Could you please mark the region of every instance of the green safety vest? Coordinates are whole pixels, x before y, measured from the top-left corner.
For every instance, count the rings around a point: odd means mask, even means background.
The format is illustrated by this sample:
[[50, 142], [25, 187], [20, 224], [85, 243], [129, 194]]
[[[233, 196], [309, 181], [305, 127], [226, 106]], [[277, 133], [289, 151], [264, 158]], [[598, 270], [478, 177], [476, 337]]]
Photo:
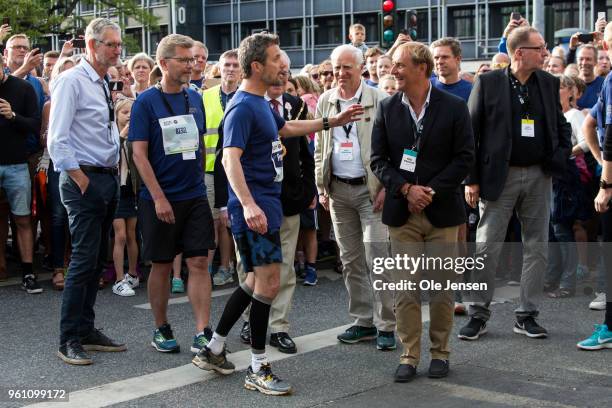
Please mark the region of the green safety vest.
[[204, 171], [207, 172], [212, 173], [214, 170], [216, 148], [219, 140], [218, 128], [224, 115], [222, 104], [221, 105], [220, 84], [204, 91], [203, 94], [203, 101], [205, 110], [207, 130], [203, 138], [205, 149]]

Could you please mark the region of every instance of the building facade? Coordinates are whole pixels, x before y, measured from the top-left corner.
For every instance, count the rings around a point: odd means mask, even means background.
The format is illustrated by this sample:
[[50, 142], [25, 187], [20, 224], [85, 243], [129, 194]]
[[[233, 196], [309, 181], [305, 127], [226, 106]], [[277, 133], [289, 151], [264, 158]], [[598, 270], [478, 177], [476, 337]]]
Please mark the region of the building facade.
[[[135, 46], [125, 52], [127, 57], [139, 49], [154, 55], [159, 40], [170, 32], [182, 32], [206, 43], [210, 52], [209, 60], [216, 60], [223, 51], [237, 47], [243, 37], [265, 30], [279, 34], [282, 48], [289, 54], [293, 67], [300, 67], [308, 63], [316, 63], [328, 57], [333, 47], [348, 41], [348, 27], [354, 23], [361, 23], [367, 28], [367, 45], [378, 45], [380, 36], [380, 15], [382, 0], [140, 0], [142, 8], [147, 8], [160, 18], [158, 28], [151, 30], [131, 20], [127, 20], [125, 34]], [[465, 60], [481, 60], [490, 58], [496, 51], [496, 47], [512, 11], [518, 11], [530, 21], [533, 16], [534, 3], [543, 4], [547, 31], [554, 31], [566, 28], [578, 28], [591, 29], [598, 12], [604, 11], [612, 18], [612, 0], [545, 1], [523, 0], [395, 0], [399, 11], [412, 9], [417, 11], [418, 29], [418, 40], [428, 43], [442, 36], [452, 36], [461, 40]], [[80, 3], [77, 11], [83, 16], [113, 15], [94, 1]]]

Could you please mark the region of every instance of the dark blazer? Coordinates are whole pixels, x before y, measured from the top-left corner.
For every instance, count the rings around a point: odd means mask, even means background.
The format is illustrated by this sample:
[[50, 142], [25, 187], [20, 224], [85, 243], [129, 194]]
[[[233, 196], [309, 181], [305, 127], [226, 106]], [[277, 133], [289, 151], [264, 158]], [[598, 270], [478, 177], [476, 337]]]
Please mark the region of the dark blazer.
[[[468, 102], [474, 134], [476, 151], [476, 159], [465, 184], [480, 184], [480, 197], [487, 200], [497, 200], [502, 193], [509, 170], [509, 163], [512, 151], [512, 118], [511, 95], [509, 79], [509, 68], [502, 70], [496, 70], [480, 75], [476, 80]], [[541, 104], [544, 109], [546, 140], [546, 159], [542, 166], [545, 173], [552, 175], [562, 174], [571, 151], [571, 126], [566, 121], [561, 109], [559, 93], [559, 79], [544, 71], [535, 72], [542, 100], [531, 102]]]
[[466, 103], [458, 97], [432, 87], [429, 105], [424, 116], [424, 131], [414, 173], [400, 169], [404, 149], [410, 149], [414, 144], [413, 121], [409, 109], [402, 101], [403, 93], [399, 92], [393, 96], [383, 100], [378, 104], [377, 115], [373, 126], [372, 141], [371, 169], [386, 188], [386, 192], [381, 221], [388, 226], [397, 227], [404, 225], [410, 215], [407, 201], [399, 191], [406, 182], [431, 187], [435, 192], [432, 203], [424, 210], [429, 221], [436, 227], [440, 228], [454, 226], [464, 223], [466, 218], [461, 184], [473, 164], [474, 154], [474, 143], [469, 114]]
[[[286, 150], [286, 154], [283, 158], [283, 178], [281, 194], [281, 201], [284, 215], [289, 216], [299, 214], [310, 205], [317, 192], [315, 182], [314, 170], [315, 168], [313, 156], [309, 153], [307, 137], [295, 137], [283, 138], [282, 142]], [[222, 164], [223, 126], [223, 120], [219, 128], [219, 140], [217, 148], [214, 171], [215, 183], [215, 208], [226, 207], [228, 199], [228, 181]], [[284, 92], [283, 99], [284, 120], [291, 120], [296, 119], [305, 120], [308, 112], [306, 104], [300, 99]], [[290, 110], [284, 108], [287, 102], [292, 106]]]

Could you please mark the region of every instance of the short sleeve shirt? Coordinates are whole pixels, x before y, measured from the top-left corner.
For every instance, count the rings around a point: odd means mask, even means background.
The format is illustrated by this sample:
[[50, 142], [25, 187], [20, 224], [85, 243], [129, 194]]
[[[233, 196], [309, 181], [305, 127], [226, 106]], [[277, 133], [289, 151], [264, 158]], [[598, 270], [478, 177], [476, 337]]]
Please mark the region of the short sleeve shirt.
[[597, 120], [597, 129], [600, 148], [603, 144], [605, 134], [605, 129], [606, 125], [612, 125], [612, 77], [609, 73], [603, 83], [599, 97], [596, 104], [590, 109], [590, 115]]
[[[282, 181], [276, 181], [277, 173], [274, 167], [279, 165], [277, 156], [273, 155], [273, 144], [279, 141], [278, 131], [285, 126], [285, 121], [277, 113], [273, 112], [268, 101], [263, 97], [239, 90], [228, 105], [226, 111], [223, 126], [223, 148], [234, 147], [242, 149], [241, 164], [247, 186], [256, 203], [266, 215], [269, 233], [279, 231], [282, 221], [282, 209], [280, 199]], [[248, 229], [243, 214], [243, 208], [230, 185], [227, 207], [231, 222], [231, 229], [234, 234], [241, 233]]]
[[[148, 158], [160, 186], [169, 201], [180, 201], [206, 196], [202, 163], [202, 136], [206, 130], [205, 116], [201, 96], [190, 88], [175, 94], [162, 93], [157, 87], [151, 87], [140, 94], [132, 106], [128, 141], [148, 141]], [[179, 153], [173, 154], [166, 154], [159, 119], [166, 118], [179, 115], [193, 115], [198, 131], [198, 142], [199, 146], [195, 152], [195, 157]], [[152, 200], [151, 194], [143, 183], [140, 195], [143, 199]], [[164, 96], [171, 109], [164, 102]]]

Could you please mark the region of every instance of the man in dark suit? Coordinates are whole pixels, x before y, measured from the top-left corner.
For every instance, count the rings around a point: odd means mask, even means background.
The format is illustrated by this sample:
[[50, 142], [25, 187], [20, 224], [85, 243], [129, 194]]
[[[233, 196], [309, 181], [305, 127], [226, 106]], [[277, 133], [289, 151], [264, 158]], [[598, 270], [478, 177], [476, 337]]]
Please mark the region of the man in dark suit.
[[[459, 226], [465, 222], [465, 212], [461, 191], [461, 184], [471, 168], [474, 157], [474, 144], [469, 115], [465, 102], [458, 97], [434, 88], [429, 81], [433, 67], [432, 52], [422, 43], [410, 42], [398, 47], [393, 56], [393, 74], [401, 92], [380, 102], [372, 133], [371, 169], [387, 190], [383, 207], [382, 222], [388, 226], [391, 239], [392, 256], [419, 258], [424, 252], [427, 256], [455, 257]], [[453, 291], [446, 289], [448, 280], [453, 281], [455, 272], [435, 268], [410, 270], [395, 266], [394, 283], [406, 280], [416, 283], [416, 287], [395, 291], [395, 307], [397, 331], [404, 348], [395, 377], [396, 382], [407, 382], [414, 378], [420, 357], [420, 344], [422, 325], [419, 283], [425, 271], [429, 278], [442, 284], [442, 290], [430, 291], [430, 330], [432, 360], [429, 369], [430, 378], [439, 378], [447, 375], [449, 368], [449, 339], [453, 321]]]
[[[316, 204], [316, 189], [314, 171], [314, 160], [309, 151], [308, 138], [304, 137], [291, 137], [282, 139], [284, 151], [283, 158], [283, 178], [281, 192], [281, 201], [283, 212], [283, 219], [280, 231], [282, 258], [279, 293], [271, 304], [269, 320], [270, 332], [270, 344], [282, 352], [292, 354], [297, 352], [296, 345], [289, 335], [289, 324], [288, 317], [296, 284], [296, 277], [294, 269], [294, 260], [300, 225], [300, 213], [307, 208], [313, 208]], [[275, 85], [268, 88], [265, 99], [269, 101], [271, 109], [275, 111], [286, 120], [307, 120], [308, 108], [301, 99], [286, 93], [284, 85]], [[242, 342], [250, 344], [249, 307], [243, 314], [244, 323], [240, 335]], [[244, 281], [245, 277], [241, 262], [237, 262], [240, 281]], [[290, 62], [286, 54], [282, 53], [289, 68]], [[224, 176], [222, 184], [227, 190], [227, 180]], [[283, 78], [286, 85], [288, 77], [288, 70]], [[227, 204], [216, 201], [215, 205], [223, 206]], [[227, 195], [223, 195], [218, 196], [226, 199]], [[215, 187], [219, 179], [215, 178]]]
[[547, 53], [545, 41], [538, 31], [530, 27], [519, 27], [510, 34], [507, 44], [511, 59], [511, 67], [486, 73], [478, 77], [468, 102], [476, 145], [476, 162], [466, 180], [465, 197], [470, 206], [475, 207], [480, 199], [480, 220], [477, 231], [477, 256], [486, 255], [485, 267], [479, 273], [478, 281], [489, 283], [489, 291], [479, 293], [476, 303], [470, 306], [470, 321], [460, 330], [459, 339], [475, 340], [487, 332], [486, 323], [490, 316], [489, 305], [493, 296], [493, 279], [509, 219], [515, 208], [521, 225], [524, 254], [519, 307], [515, 310], [516, 316], [514, 332], [533, 338], [547, 336], [547, 331], [534, 320], [538, 313], [538, 298], [543, 288], [543, 276], [546, 269], [548, 233], [552, 190], [551, 176], [562, 170], [569, 155], [571, 128], [562, 114], [559, 96], [559, 80], [541, 69]]

